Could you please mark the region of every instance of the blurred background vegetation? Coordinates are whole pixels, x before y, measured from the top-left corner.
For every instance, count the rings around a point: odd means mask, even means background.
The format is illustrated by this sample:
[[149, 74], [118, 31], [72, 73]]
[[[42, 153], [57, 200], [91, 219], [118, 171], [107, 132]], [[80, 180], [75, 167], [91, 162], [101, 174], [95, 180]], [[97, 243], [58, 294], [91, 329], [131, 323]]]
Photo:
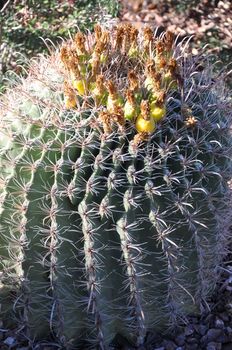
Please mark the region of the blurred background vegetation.
[[[26, 57], [30, 57], [47, 50], [41, 38], [48, 39], [55, 43], [77, 31], [77, 28], [92, 30], [95, 22], [100, 21], [104, 22], [109, 18], [119, 17], [119, 20], [132, 22], [138, 26], [147, 24], [164, 29], [170, 29], [182, 37], [186, 35], [195, 35], [191, 41], [193, 53], [197, 53], [200, 47], [209, 44], [209, 52], [214, 54], [214, 60], [219, 59], [218, 69], [223, 68], [231, 62], [232, 52], [232, 5], [230, 0], [219, 1], [215, 0], [99, 0], [0, 0], [0, 91], [4, 91], [7, 81], [8, 71], [20, 73], [20, 68]], [[227, 81], [232, 85], [231, 78]]]
[[8, 70], [19, 72], [21, 63], [26, 59], [23, 57], [30, 57], [47, 50], [46, 46], [40, 38], [49, 39], [54, 43], [62, 41], [59, 37], [64, 38], [77, 31], [77, 28], [92, 30], [95, 22], [105, 20], [114, 17], [118, 15], [119, 3], [115, 0], [17, 0], [3, 1], [0, 1], [0, 13], [1, 17], [0, 26], [0, 91], [3, 91], [7, 83], [4, 79], [5, 75]]

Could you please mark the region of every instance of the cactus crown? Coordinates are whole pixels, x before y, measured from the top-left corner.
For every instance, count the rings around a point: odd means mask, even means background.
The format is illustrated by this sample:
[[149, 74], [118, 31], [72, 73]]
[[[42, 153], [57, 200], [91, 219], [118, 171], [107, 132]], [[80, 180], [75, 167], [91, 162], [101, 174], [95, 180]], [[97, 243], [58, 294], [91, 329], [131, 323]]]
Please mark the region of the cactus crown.
[[[155, 40], [154, 35], [151, 28], [145, 27], [141, 33], [130, 24], [122, 24], [113, 31], [104, 30], [98, 23], [94, 29], [94, 36], [87, 36], [80, 32], [76, 34], [73, 40], [65, 44], [61, 49], [60, 56], [66, 71], [66, 79], [64, 88], [65, 102], [68, 109], [76, 108], [80, 101], [77, 96], [82, 96], [81, 102], [90, 108], [99, 109], [99, 119], [106, 133], [112, 132], [114, 124], [118, 124], [120, 131], [125, 127], [126, 121], [131, 123], [131, 128], [135, 128], [140, 135], [133, 140], [147, 140], [150, 133], [154, 132], [156, 125], [166, 116], [166, 98], [168, 91], [180, 89], [182, 84], [178, 65], [174, 52], [174, 35], [170, 32], [165, 33], [162, 38]], [[150, 112], [144, 113], [145, 104]]]
[[29, 67], [28, 77], [17, 82], [15, 87], [2, 97], [0, 116], [0, 272], [0, 298], [2, 317], [6, 325], [16, 327], [29, 341], [50, 339], [66, 349], [108, 348], [115, 334], [122, 334], [138, 346], [143, 345], [147, 330], [178, 325], [190, 313], [200, 313], [207, 305], [207, 298], [217, 282], [219, 265], [226, 253], [229, 241], [230, 207], [230, 192], [228, 184], [231, 174], [231, 104], [221, 78], [215, 78], [207, 57], [189, 57], [185, 52], [185, 42], [176, 45], [170, 32], [164, 33], [156, 40], [150, 27], [139, 31], [131, 25], [120, 25], [116, 28], [107, 30], [97, 24], [93, 35], [78, 34], [48, 58], [42, 57]]

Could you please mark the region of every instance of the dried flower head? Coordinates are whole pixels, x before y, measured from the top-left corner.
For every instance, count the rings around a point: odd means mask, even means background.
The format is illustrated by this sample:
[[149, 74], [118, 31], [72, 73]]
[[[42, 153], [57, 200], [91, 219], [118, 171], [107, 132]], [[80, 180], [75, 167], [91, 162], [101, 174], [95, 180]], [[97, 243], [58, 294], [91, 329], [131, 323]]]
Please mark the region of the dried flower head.
[[65, 45], [61, 47], [60, 52], [60, 56], [62, 63], [63, 61], [64, 66], [66, 66], [66, 68], [69, 61], [69, 59], [70, 49], [68, 45]]
[[103, 90], [105, 88], [104, 85], [104, 77], [101, 73], [100, 75], [97, 75], [96, 80], [96, 87], [101, 90]]
[[134, 70], [130, 70], [128, 74], [129, 85], [129, 89], [132, 91], [134, 91], [138, 89], [139, 87], [139, 82], [138, 77], [135, 72]]
[[135, 97], [132, 91], [133, 90], [127, 89], [126, 92], [126, 99], [131, 105], [135, 105], [136, 103]]
[[78, 65], [79, 64], [76, 64], [75, 60], [74, 60], [71, 58], [68, 64], [68, 69], [69, 71], [72, 75], [73, 76], [76, 78], [80, 78], [81, 75], [80, 72]]
[[110, 35], [109, 31], [103, 31], [102, 33], [101, 40], [104, 45], [104, 48], [105, 50], [110, 42]]
[[149, 138], [149, 133], [145, 132], [140, 132], [136, 134], [133, 139], [132, 146], [135, 151], [141, 143], [148, 140]]
[[81, 32], [80, 32], [76, 33], [76, 34], [74, 38], [74, 41], [78, 55], [81, 55], [86, 54], [86, 50], [85, 45], [86, 39], [85, 35]]
[[172, 48], [174, 41], [174, 35], [171, 31], [167, 31], [164, 38], [164, 44], [167, 52], [169, 52], [173, 49]]
[[166, 58], [161, 56], [158, 62], [157, 67], [159, 69], [164, 69], [167, 65], [167, 59]]
[[152, 84], [155, 89], [160, 90], [162, 82], [162, 77], [161, 73], [155, 71], [151, 71], [150, 76], [152, 80]]
[[95, 24], [94, 29], [95, 39], [97, 43], [98, 41], [98, 39], [99, 41], [102, 35], [102, 28], [100, 24]]
[[117, 90], [115, 85], [112, 80], [108, 80], [106, 83], [106, 87], [109, 93], [109, 95], [114, 96], [117, 94]]
[[156, 102], [157, 106], [163, 106], [166, 98], [166, 91], [164, 90], [159, 90], [159, 92], [157, 94], [157, 100]]
[[97, 54], [94, 57], [93, 61], [92, 59], [92, 76], [96, 76], [99, 72], [100, 68], [100, 56], [101, 55]]
[[68, 95], [74, 92], [74, 90], [67, 80], [65, 80], [63, 84], [63, 90], [65, 95]]
[[138, 29], [132, 26], [131, 26], [129, 34], [129, 38], [132, 45], [133, 44], [137, 43], [138, 31]]
[[150, 120], [150, 108], [149, 101], [147, 100], [142, 100], [140, 105], [141, 111], [141, 116], [146, 120]]
[[153, 59], [149, 59], [146, 61], [145, 68], [145, 74], [147, 75], [151, 75], [151, 74], [156, 72], [155, 63]]
[[157, 40], [155, 44], [156, 52], [156, 56], [159, 57], [163, 55], [166, 50], [164, 43], [160, 38], [159, 40]]
[[192, 127], [196, 126], [197, 122], [196, 118], [193, 116], [189, 116], [185, 121], [185, 125], [188, 127]]
[[150, 44], [153, 40], [153, 32], [151, 28], [149, 27], [145, 27], [143, 30], [144, 43], [144, 47], [146, 47], [150, 45]]
[[112, 132], [111, 119], [111, 114], [107, 111], [101, 111], [99, 114], [98, 118], [99, 120], [102, 124], [104, 133], [107, 134], [111, 133]]
[[122, 44], [124, 36], [124, 27], [123, 25], [119, 25], [116, 30], [115, 46], [116, 51], [117, 50], [120, 50], [122, 48]]

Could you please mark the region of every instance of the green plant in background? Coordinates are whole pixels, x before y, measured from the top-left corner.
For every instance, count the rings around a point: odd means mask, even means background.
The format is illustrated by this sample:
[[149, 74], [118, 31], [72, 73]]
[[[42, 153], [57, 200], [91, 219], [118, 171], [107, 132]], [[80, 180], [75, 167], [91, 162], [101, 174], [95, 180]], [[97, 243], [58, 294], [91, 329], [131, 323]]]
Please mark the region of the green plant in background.
[[108, 349], [115, 336], [120, 334], [138, 346], [143, 344], [148, 330], [174, 327], [183, 322], [188, 314], [198, 314], [208, 308], [207, 299], [214, 289], [219, 276], [219, 267], [228, 250], [230, 215], [230, 193], [228, 182], [231, 176], [231, 105], [221, 78], [215, 79], [212, 67], [204, 56], [192, 59], [184, 50], [186, 44], [175, 46], [171, 32], [164, 33], [157, 40], [149, 27], [140, 32], [131, 25], [123, 25], [107, 30], [97, 25], [93, 36], [79, 32], [49, 57], [42, 56], [31, 64], [27, 78], [19, 78], [14, 87], [1, 98], [0, 165], [1, 190], [0, 225], [0, 293], [1, 315], [5, 327], [14, 327], [31, 342], [47, 340], [66, 349]]
[[[75, 32], [77, 28], [93, 30], [94, 22], [108, 19], [116, 16], [118, 12], [118, 2], [115, 0], [105, 1], [107, 0], [95, 0], [81, 1], [77, 0], [61, 1], [46, 0], [40, 1], [28, 0], [20, 1], [14, 0], [7, 5], [1, 14], [0, 31], [0, 67], [1, 81], [7, 70], [12, 69], [17, 72], [21, 68], [16, 64], [20, 62], [23, 64], [25, 60], [24, 56], [30, 57], [41, 52], [46, 52], [47, 49], [41, 38], [49, 39], [56, 43], [59, 36], [66, 37]], [[4, 90], [3, 82], [0, 81], [0, 88]]]

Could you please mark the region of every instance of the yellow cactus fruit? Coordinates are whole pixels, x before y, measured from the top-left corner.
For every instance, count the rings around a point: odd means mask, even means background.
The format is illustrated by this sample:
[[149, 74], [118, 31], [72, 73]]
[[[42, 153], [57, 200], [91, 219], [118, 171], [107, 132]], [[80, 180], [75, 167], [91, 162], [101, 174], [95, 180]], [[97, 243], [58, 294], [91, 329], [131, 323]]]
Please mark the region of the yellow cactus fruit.
[[154, 119], [154, 118], [151, 117], [150, 112], [149, 102], [146, 100], [142, 100], [141, 105], [141, 114], [137, 117], [135, 125], [137, 131], [140, 132], [151, 133], [155, 130], [156, 126]]
[[158, 122], [164, 118], [166, 114], [166, 108], [165, 104], [166, 92], [165, 90], [158, 90], [150, 99], [150, 112], [152, 117], [154, 118], [155, 122]]
[[166, 109], [165, 105], [161, 106], [157, 105], [156, 101], [152, 101], [150, 105], [150, 109], [151, 115], [155, 122], [157, 122], [164, 118], [166, 114]]
[[86, 83], [83, 79], [77, 80], [76, 79], [72, 81], [72, 83], [73, 87], [77, 90], [80, 96], [82, 96], [86, 94], [86, 89], [87, 91]]
[[155, 122], [153, 118], [148, 119], [150, 120], [146, 120], [141, 116], [143, 115], [139, 115], [136, 120], [136, 124], [135, 125], [137, 131], [139, 132], [143, 132], [152, 133], [155, 129], [156, 127]]

